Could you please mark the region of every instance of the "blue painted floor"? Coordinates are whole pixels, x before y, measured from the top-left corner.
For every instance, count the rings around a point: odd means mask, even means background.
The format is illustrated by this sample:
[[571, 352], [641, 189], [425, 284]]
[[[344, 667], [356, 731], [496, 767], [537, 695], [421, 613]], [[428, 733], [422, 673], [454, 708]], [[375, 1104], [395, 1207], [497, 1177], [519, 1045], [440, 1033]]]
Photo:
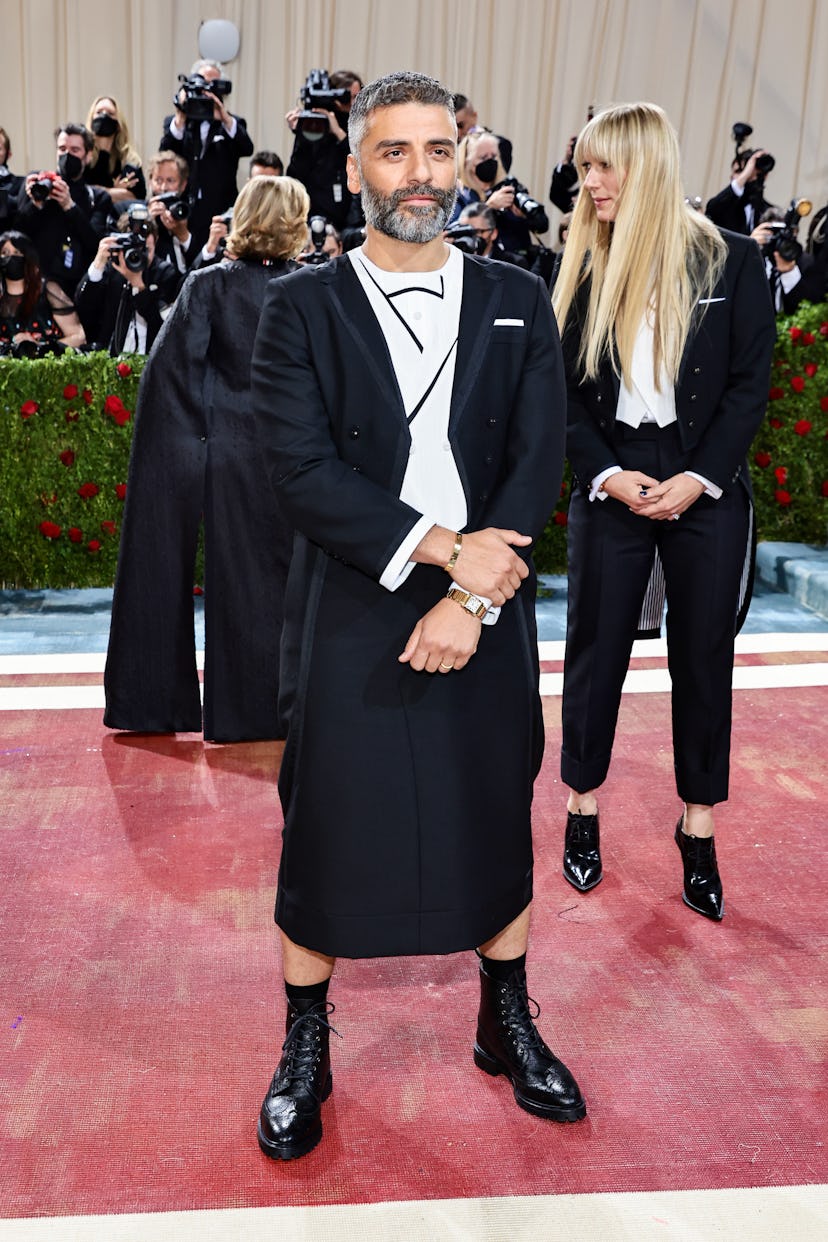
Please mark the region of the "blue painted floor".
[[[34, 592], [0, 591], [0, 655], [104, 652], [107, 646], [112, 589], [58, 591], [50, 590]], [[828, 620], [797, 602], [789, 595], [758, 581], [743, 633], [802, 632], [828, 632]], [[566, 620], [566, 578], [562, 576], [543, 576], [540, 581], [537, 615], [539, 640], [564, 640]], [[196, 647], [204, 649], [203, 598], [194, 599]]]

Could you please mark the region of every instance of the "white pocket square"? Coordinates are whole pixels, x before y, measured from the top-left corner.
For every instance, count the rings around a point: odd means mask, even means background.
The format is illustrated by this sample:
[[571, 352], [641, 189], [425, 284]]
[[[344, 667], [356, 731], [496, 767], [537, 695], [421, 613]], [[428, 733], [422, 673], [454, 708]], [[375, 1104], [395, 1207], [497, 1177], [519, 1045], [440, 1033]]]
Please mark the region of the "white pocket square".
[[501, 326], [520, 327], [524, 326], [524, 319], [508, 318], [501, 318], [499, 319], [495, 319], [493, 325], [495, 327]]
[[708, 298], [700, 299], [698, 304], [700, 305], [714, 303], [723, 302], [727, 301], [725, 297], [717, 297], [715, 298]]

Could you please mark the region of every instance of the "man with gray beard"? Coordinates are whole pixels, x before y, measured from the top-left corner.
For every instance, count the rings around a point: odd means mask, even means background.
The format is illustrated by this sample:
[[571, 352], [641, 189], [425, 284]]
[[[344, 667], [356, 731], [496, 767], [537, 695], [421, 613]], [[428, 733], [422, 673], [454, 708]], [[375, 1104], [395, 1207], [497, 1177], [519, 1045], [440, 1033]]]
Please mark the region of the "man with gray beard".
[[337, 955], [356, 958], [478, 951], [481, 995], [473, 1058], [487, 1074], [509, 1078], [519, 1107], [554, 1121], [577, 1121], [587, 1111], [575, 1079], [544, 1043], [531, 1017], [524, 970], [532, 892], [531, 800], [543, 748], [531, 549], [558, 497], [563, 465], [565, 393], [558, 337], [544, 284], [522, 270], [459, 253], [441, 236], [453, 208], [456, 179], [456, 129], [451, 96], [438, 82], [417, 73], [395, 73], [362, 88], [350, 111], [349, 189], [361, 194], [367, 229], [364, 246], [330, 262], [272, 282], [259, 326], [253, 360], [254, 418], [280, 508], [297, 533], [287, 591], [280, 708], [289, 730], [278, 784], [285, 822], [276, 906], [287, 998], [286, 1040], [259, 1118], [258, 1141], [266, 1156], [285, 1161], [309, 1152], [322, 1138], [321, 1105], [331, 1091], [329, 982]]

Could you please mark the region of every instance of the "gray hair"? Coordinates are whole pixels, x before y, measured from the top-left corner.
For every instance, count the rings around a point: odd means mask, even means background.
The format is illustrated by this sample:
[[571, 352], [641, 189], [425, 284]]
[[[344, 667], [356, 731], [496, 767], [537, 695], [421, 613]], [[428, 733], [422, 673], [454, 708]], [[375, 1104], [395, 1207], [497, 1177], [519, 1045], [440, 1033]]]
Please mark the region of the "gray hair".
[[497, 221], [494, 210], [483, 203], [473, 203], [467, 205], [461, 212], [458, 218], [459, 223], [463, 224], [470, 220], [479, 218], [483, 220], [487, 229], [492, 229], [496, 227]]
[[414, 71], [397, 71], [376, 80], [363, 87], [355, 97], [349, 114], [348, 133], [350, 150], [359, 165], [359, 152], [371, 114], [378, 109], [404, 103], [416, 103], [424, 105], [438, 105], [446, 108], [453, 120], [455, 111], [452, 93], [445, 88], [435, 79]]
[[202, 74], [203, 69], [208, 67], [217, 70], [221, 76], [224, 72], [223, 66], [220, 62], [207, 58], [200, 58], [193, 63], [190, 71], [190, 75]]

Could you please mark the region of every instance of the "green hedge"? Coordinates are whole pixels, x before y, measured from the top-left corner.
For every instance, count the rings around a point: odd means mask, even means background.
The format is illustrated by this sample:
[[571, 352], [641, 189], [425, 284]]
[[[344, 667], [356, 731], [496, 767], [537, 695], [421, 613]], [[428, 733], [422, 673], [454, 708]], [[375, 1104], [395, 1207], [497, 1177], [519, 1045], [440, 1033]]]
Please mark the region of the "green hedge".
[[[145, 358], [133, 355], [114, 360], [106, 353], [68, 354], [34, 361], [0, 359], [0, 586], [27, 589], [105, 586], [113, 583], [138, 383]], [[751, 451], [759, 539], [825, 543], [828, 490], [828, 305], [803, 305], [793, 317], [781, 319], [767, 416]], [[536, 562], [542, 572], [564, 572], [566, 562], [566, 517], [570, 476], [567, 471], [559, 503], [537, 547]]]

